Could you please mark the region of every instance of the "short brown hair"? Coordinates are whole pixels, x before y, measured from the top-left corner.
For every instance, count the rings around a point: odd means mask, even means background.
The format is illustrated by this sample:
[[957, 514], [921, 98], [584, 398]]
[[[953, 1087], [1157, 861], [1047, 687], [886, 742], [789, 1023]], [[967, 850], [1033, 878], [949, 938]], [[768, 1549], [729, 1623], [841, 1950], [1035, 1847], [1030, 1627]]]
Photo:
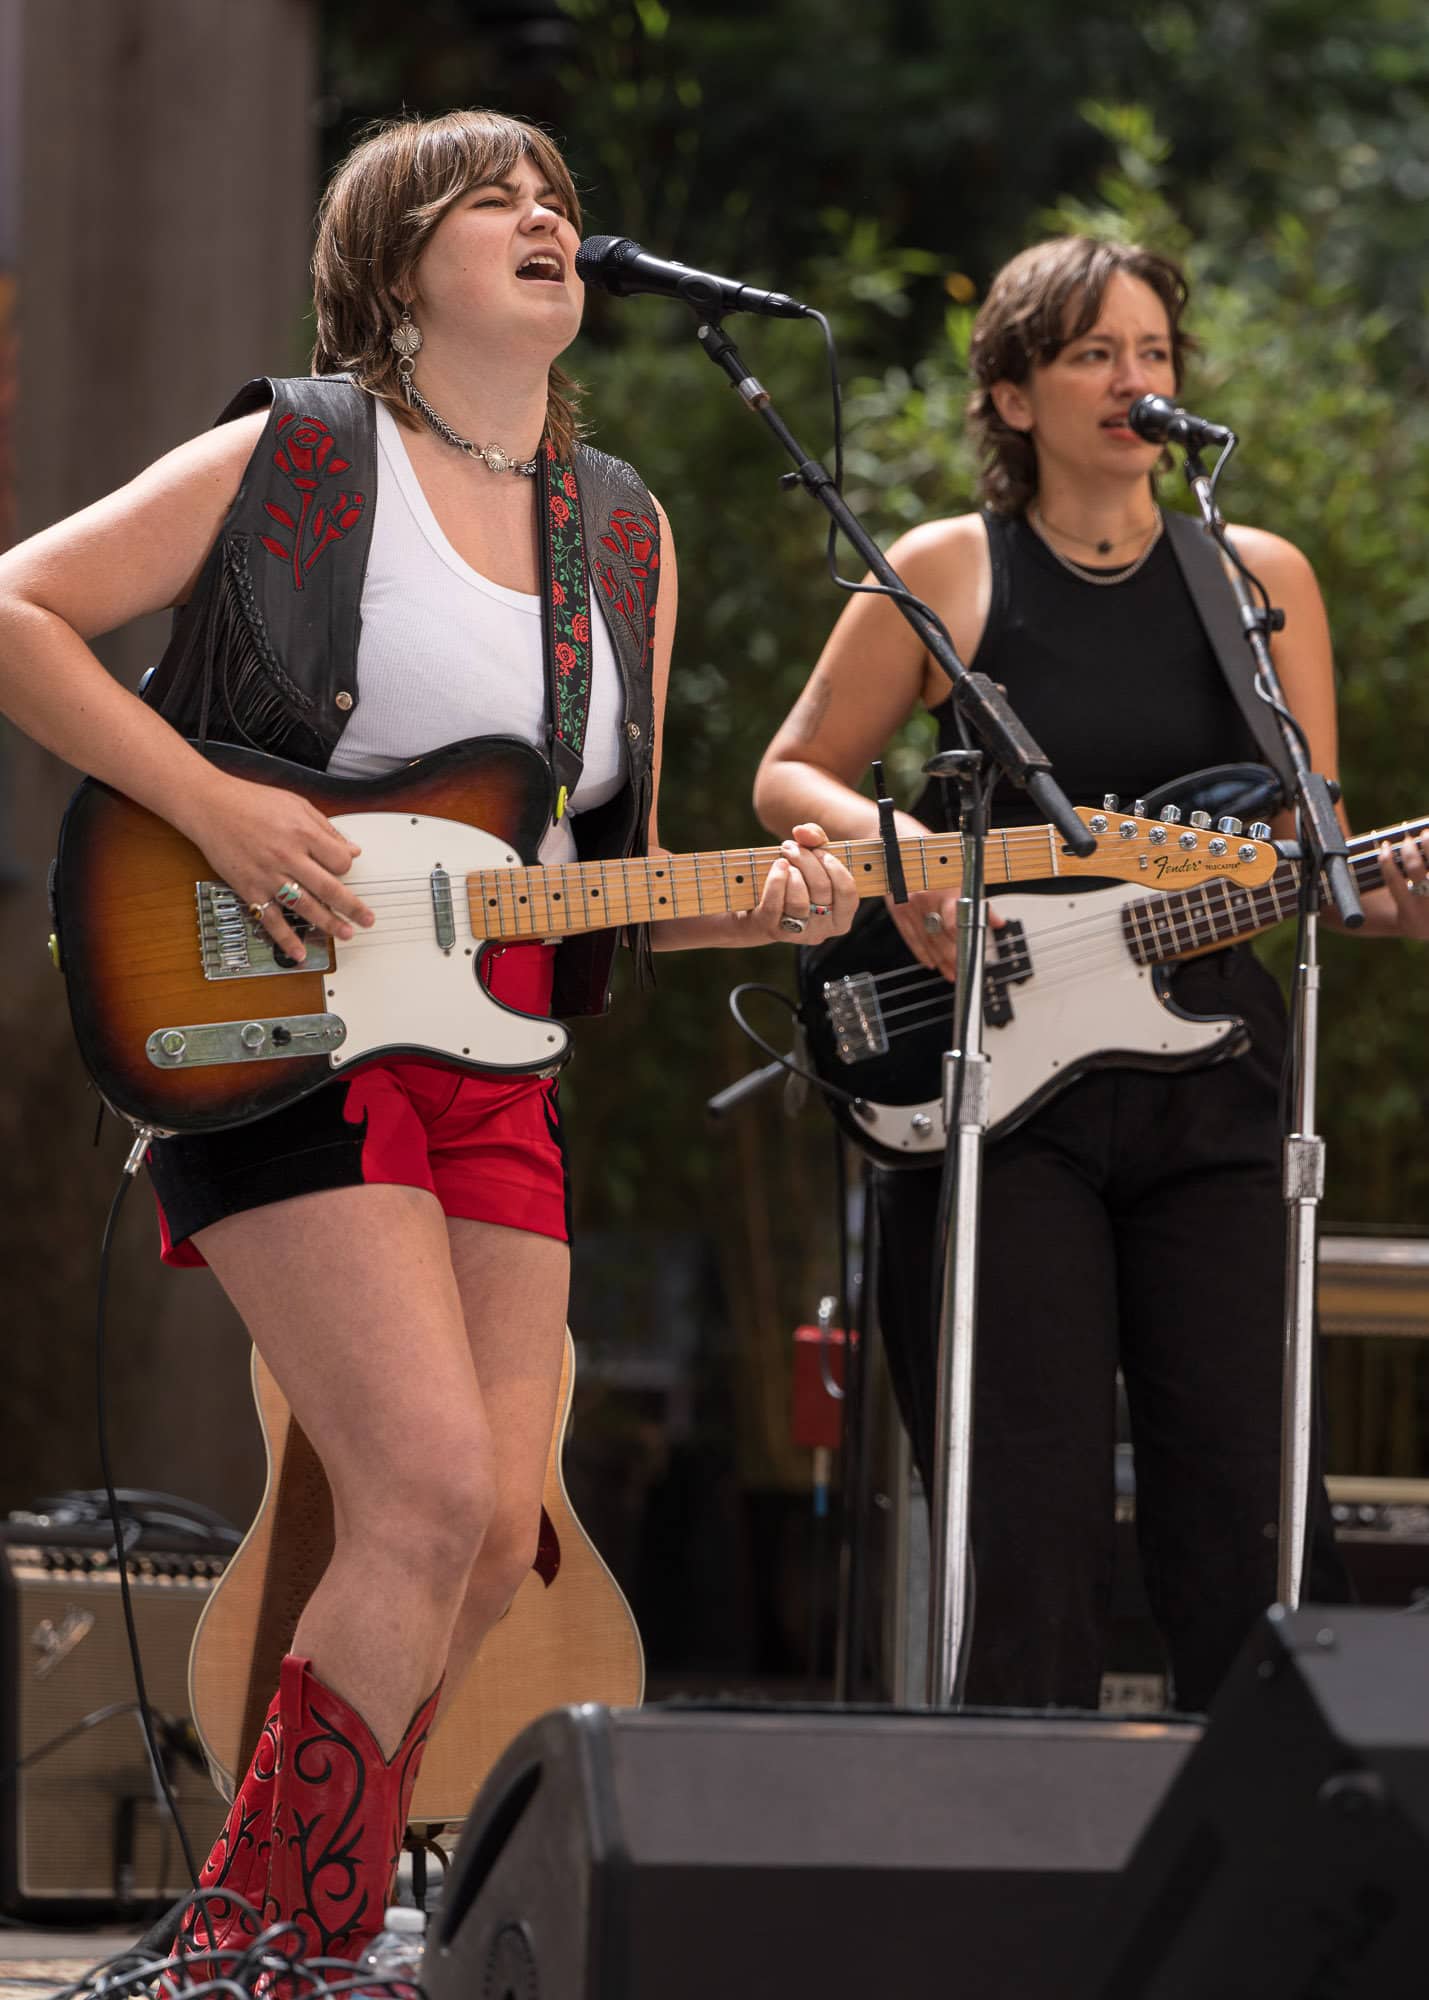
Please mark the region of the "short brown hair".
[[1180, 326], [1190, 291], [1183, 271], [1169, 259], [1138, 246], [1072, 236], [1043, 241], [1017, 255], [997, 273], [974, 323], [969, 366], [975, 385], [967, 408], [969, 428], [981, 463], [979, 492], [995, 513], [1020, 514], [1037, 492], [1037, 464], [1032, 438], [1003, 422], [989, 391], [998, 381], [1026, 382], [1034, 367], [1049, 363], [1065, 346], [1095, 326], [1110, 279], [1120, 272], [1150, 285], [1166, 309], [1170, 329], [1175, 383], [1180, 388], [1186, 359], [1197, 343]]
[[[572, 177], [552, 139], [534, 125], [489, 110], [462, 110], [429, 119], [408, 117], [385, 122], [354, 148], [335, 171], [321, 202], [312, 268], [317, 329], [311, 364], [314, 374], [349, 372], [408, 426], [416, 423], [402, 395], [390, 334], [398, 322], [411, 275], [436, 226], [467, 190], [506, 178], [520, 161], [529, 157], [561, 201], [578, 235], [581, 227], [579, 203]], [[554, 363], [549, 374], [547, 433], [564, 456], [575, 445], [579, 386]]]

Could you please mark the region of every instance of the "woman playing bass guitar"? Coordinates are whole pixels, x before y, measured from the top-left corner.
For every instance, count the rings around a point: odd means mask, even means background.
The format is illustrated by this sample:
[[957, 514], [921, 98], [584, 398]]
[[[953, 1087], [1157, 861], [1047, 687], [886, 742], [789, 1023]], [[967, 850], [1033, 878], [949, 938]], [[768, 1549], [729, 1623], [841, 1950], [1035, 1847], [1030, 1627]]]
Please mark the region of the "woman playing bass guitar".
[[[1252, 1045], [1239, 1059], [1180, 1075], [1110, 1068], [1082, 1077], [986, 1152], [976, 1368], [972, 1526], [976, 1592], [967, 1698], [978, 1702], [1096, 1706], [1113, 1577], [1115, 1372], [1125, 1379], [1136, 1452], [1138, 1533], [1150, 1603], [1169, 1649], [1178, 1703], [1203, 1708], [1276, 1583], [1283, 1255], [1278, 1088], [1285, 1035], [1280, 993], [1245, 945], [1182, 964], [1171, 989], [1182, 1010], [1243, 1017]], [[1126, 421], [1140, 395], [1175, 396], [1187, 354], [1185, 278], [1173, 264], [1146, 251], [1073, 237], [1031, 247], [997, 274], [973, 331], [970, 424], [981, 458], [983, 511], [925, 523], [889, 551], [910, 587], [941, 615], [962, 658], [1003, 685], [1074, 802], [1145, 799], [1182, 774], [1258, 757], [1257, 743], [1222, 671], [1152, 488], [1158, 453]], [[944, 678], [885, 598], [855, 595], [759, 770], [755, 805], [771, 829], [814, 813], [836, 835], [870, 831], [876, 810], [854, 785], [919, 703], [935, 712], [945, 748], [958, 742]], [[900, 1403], [925, 1480], [931, 1482], [935, 1370], [931, 1300], [937, 1173], [925, 1169], [878, 1175], [881, 1322]], [[1329, 630], [1313, 570], [1295, 547], [1259, 529], [1234, 529], [1241, 552], [1287, 615], [1274, 658], [1318, 772], [1336, 772], [1336, 730]], [[1429, 881], [1419, 845], [1407, 841], [1364, 902], [1370, 932], [1429, 938]], [[912, 958], [953, 978], [955, 896], [916, 894], [891, 914]], [[1026, 798], [1004, 783], [993, 798], [997, 825], [1026, 819]]]

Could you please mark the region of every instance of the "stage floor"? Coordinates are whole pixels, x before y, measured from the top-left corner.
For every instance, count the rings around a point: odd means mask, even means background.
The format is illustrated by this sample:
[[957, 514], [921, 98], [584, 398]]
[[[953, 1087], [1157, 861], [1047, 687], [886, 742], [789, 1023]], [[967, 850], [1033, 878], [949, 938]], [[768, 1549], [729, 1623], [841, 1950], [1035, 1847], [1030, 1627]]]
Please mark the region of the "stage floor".
[[6, 1926], [0, 1929], [0, 2000], [43, 2000], [44, 1995], [68, 1987], [99, 1962], [131, 1946], [140, 1933], [139, 1927], [83, 1930], [37, 1929]]

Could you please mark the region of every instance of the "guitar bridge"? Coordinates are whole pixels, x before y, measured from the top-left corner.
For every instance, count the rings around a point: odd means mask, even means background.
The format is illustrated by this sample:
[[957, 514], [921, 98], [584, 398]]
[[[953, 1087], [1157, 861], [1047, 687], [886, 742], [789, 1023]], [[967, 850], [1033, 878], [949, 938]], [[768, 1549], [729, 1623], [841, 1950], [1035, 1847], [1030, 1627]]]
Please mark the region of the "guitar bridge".
[[888, 1053], [889, 1042], [873, 975], [859, 972], [824, 984], [823, 994], [835, 1040], [836, 1052], [843, 1063], [852, 1064]]
[[327, 935], [313, 929], [303, 920], [290, 920], [307, 947], [307, 957], [300, 962], [284, 954], [231, 888], [222, 882], [201, 880], [195, 885], [201, 959], [205, 980], [274, 976], [292, 972], [325, 972], [332, 966]]

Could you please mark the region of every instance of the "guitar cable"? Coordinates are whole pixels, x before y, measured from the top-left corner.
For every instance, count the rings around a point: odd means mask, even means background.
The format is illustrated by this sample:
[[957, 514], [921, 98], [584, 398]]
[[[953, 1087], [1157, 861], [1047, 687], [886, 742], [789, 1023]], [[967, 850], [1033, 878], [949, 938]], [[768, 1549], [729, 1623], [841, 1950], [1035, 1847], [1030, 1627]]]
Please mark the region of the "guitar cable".
[[857, 1117], [865, 1111], [867, 1100], [845, 1090], [797, 1062], [791, 1054], [780, 1053], [749, 1023], [741, 1007], [745, 996], [758, 993], [779, 1001], [797, 1018], [800, 1014], [799, 1003], [780, 989], [764, 982], [748, 981], [737, 985], [728, 996], [730, 1012], [744, 1035], [792, 1077], [816, 1088], [827, 1097], [849, 1107]]
[[160, 1754], [153, 1710], [148, 1697], [127, 1566], [128, 1541], [113, 1476], [109, 1449], [106, 1338], [107, 1303], [111, 1257], [118, 1219], [129, 1187], [138, 1172], [154, 1133], [141, 1127], [126, 1160], [110, 1206], [100, 1248], [96, 1310], [95, 1359], [96, 1411], [100, 1467], [114, 1535], [114, 1548], [125, 1628], [132, 1666], [139, 1719], [156, 1791], [175, 1826], [190, 1881], [198, 1887], [198, 1871], [184, 1824]]

